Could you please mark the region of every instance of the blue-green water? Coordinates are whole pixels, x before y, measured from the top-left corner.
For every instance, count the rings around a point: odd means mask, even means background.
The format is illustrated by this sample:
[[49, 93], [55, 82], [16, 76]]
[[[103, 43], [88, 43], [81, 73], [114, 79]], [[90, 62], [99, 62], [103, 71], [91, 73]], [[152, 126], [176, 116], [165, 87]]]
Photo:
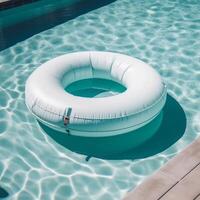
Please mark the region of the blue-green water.
[[[121, 199], [128, 191], [140, 183], [168, 160], [182, 150], [185, 146], [193, 141], [200, 133], [200, 14], [200, 5], [198, 0], [179, 1], [169, 0], [160, 1], [148, 0], [144, 1], [118, 0], [113, 3], [43, 32], [0, 52], [0, 184], [9, 194], [8, 199], [30, 200], [35, 199], [49, 200], [47, 199], [106, 200]], [[168, 92], [183, 108], [187, 119], [186, 130], [180, 140], [164, 151], [142, 159], [123, 159], [109, 160], [92, 157], [87, 163], [85, 156], [71, 151], [58, 144], [42, 131], [37, 122], [27, 109], [24, 103], [24, 91], [25, 81], [34, 69], [44, 62], [59, 55], [74, 51], [82, 50], [97, 50], [116, 51], [139, 58], [153, 66], [162, 76], [168, 86]], [[170, 128], [171, 132], [163, 131], [165, 136], [176, 130], [176, 124], [169, 128], [166, 122], [165, 129]], [[168, 117], [174, 122], [179, 121], [175, 117], [172, 109]]]

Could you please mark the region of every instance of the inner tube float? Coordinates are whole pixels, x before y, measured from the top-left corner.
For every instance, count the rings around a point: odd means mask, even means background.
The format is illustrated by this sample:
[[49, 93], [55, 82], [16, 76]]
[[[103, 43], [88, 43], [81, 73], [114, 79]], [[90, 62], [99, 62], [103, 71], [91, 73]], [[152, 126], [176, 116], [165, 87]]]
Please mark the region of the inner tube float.
[[[27, 106], [32, 113], [40, 121], [51, 128], [56, 130], [78, 136], [93, 137], [101, 137], [117, 135], [129, 132], [137, 129], [145, 125], [151, 121], [161, 112], [166, 100], [167, 89], [160, 76], [152, 67], [138, 59], [125, 55], [111, 52], [89, 51], [66, 54], [55, 58], [43, 64], [34, 71], [27, 80], [25, 88], [25, 101]], [[90, 98], [75, 96], [64, 90], [67, 86], [76, 81], [91, 78], [97, 78], [113, 80], [125, 86], [125, 91], [114, 96], [101, 97], [97, 98]]]

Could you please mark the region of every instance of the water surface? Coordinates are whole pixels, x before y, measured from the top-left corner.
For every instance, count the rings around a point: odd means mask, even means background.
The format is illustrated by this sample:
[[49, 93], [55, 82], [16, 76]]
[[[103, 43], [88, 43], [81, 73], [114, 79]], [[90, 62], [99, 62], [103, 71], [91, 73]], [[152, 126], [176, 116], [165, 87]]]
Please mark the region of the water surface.
[[[72, 20], [40, 33], [5, 50], [0, 52], [0, 184], [9, 194], [8, 199], [18, 199], [23, 200], [42, 199], [46, 200], [50, 199], [103, 200], [119, 200], [132, 188], [142, 182], [144, 178], [151, 174], [184, 148], [188, 144], [192, 142], [200, 133], [200, 58], [200, 5], [198, 0], [184, 1], [177, 1], [167, 0], [161, 1], [147, 0], [141, 1], [119, 0], [108, 5], [78, 17]], [[24, 92], [25, 82], [29, 75], [42, 63], [52, 58], [66, 53], [84, 50], [98, 50], [120, 52], [141, 59], [154, 67], [161, 75], [168, 86], [168, 92], [179, 104], [183, 108], [187, 120], [186, 129], [181, 139], [169, 148], [163, 151], [142, 159], [128, 159], [130, 158], [108, 160], [91, 157], [87, 162], [86, 156], [71, 151], [58, 144], [44, 132], [24, 104]], [[175, 121], [172, 110], [168, 117]]]

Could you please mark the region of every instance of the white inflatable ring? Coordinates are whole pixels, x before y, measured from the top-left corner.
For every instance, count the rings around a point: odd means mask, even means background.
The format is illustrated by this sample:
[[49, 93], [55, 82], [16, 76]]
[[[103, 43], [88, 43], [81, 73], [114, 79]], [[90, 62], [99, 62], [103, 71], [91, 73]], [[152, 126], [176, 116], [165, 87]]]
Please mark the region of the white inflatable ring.
[[[87, 52], [79, 52], [63, 55], [53, 59], [43, 64], [34, 71], [28, 79], [26, 83], [25, 96], [26, 103], [31, 112], [42, 122], [54, 129], [64, 132], [68, 131], [72, 135], [91, 137], [98, 137], [115, 135], [125, 133], [139, 128], [150, 122], [159, 114], [165, 103], [166, 99], [166, 87], [158, 73], [152, 67], [141, 61], [132, 57], [116, 53], [106, 52], [89, 51]], [[110, 79], [118, 82], [128, 88], [123, 92], [114, 96], [95, 98], [78, 97], [68, 93], [63, 89], [68, 85], [75, 81], [90, 78], [97, 78]]]

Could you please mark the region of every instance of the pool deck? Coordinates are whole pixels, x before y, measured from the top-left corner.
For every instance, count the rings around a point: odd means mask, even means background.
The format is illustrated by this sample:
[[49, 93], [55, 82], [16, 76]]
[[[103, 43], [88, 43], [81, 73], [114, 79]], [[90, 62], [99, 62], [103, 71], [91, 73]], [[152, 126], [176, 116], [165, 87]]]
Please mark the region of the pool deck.
[[123, 200], [200, 200], [200, 138], [198, 138], [184, 150], [168, 162], [160, 169], [133, 190], [129, 192]]

